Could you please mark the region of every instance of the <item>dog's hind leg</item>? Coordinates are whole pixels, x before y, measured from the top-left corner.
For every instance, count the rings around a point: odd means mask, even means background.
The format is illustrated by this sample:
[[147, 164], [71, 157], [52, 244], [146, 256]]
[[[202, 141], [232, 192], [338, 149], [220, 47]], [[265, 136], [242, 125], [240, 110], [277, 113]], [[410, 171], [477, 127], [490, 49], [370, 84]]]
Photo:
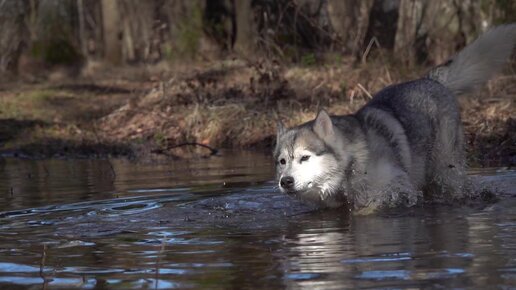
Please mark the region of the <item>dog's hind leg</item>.
[[466, 187], [467, 179], [465, 166], [464, 138], [462, 125], [459, 117], [447, 114], [445, 114], [437, 121], [438, 125], [436, 131], [435, 142], [432, 147], [431, 158], [427, 174], [427, 182], [424, 190], [425, 194], [425, 198], [435, 202], [443, 202], [460, 199], [464, 198], [468, 190]]

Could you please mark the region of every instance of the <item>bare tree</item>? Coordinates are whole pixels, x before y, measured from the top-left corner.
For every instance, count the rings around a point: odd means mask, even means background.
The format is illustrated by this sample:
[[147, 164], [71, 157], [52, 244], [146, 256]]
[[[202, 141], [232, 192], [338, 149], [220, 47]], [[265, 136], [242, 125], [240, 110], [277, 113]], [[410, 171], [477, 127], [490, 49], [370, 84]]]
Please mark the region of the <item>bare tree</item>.
[[121, 0], [119, 3], [119, 7], [121, 15], [120, 20], [122, 35], [122, 51], [123, 59], [128, 62], [143, 61], [155, 61], [159, 56], [158, 48], [153, 44], [154, 36], [154, 26], [156, 19], [154, 13], [156, 9], [156, 1]]
[[162, 8], [167, 25], [167, 35], [164, 36], [164, 44], [167, 57], [175, 59], [184, 57], [193, 58], [198, 55], [202, 48], [204, 38], [203, 25], [203, 11], [205, 11], [206, 0], [192, 0], [186, 1], [183, 0], [179, 1], [166, 1]]
[[28, 32], [25, 22], [25, 18], [28, 11], [28, 6], [26, 1], [14, 1], [2, 0], [0, 3], [0, 73], [10, 72], [15, 73], [17, 69], [18, 59], [19, 59], [23, 49], [26, 46], [29, 39]]
[[106, 60], [112, 63], [116, 64], [120, 64], [122, 60], [121, 26], [119, 12], [119, 6], [117, 0], [102, 0], [102, 17], [103, 29], [104, 51], [104, 55]]
[[327, 6], [329, 18], [332, 26], [344, 45], [343, 51], [355, 55], [360, 50], [365, 37], [369, 21], [369, 12], [373, 4], [372, 0], [363, 1], [355, 0], [344, 1], [338, 0], [327, 0]]
[[256, 38], [256, 26], [254, 22], [254, 16], [251, 4], [252, 0], [235, 0], [234, 3], [235, 7], [236, 19], [236, 38], [234, 47], [236, 51], [245, 55], [253, 53], [255, 46], [254, 42]]

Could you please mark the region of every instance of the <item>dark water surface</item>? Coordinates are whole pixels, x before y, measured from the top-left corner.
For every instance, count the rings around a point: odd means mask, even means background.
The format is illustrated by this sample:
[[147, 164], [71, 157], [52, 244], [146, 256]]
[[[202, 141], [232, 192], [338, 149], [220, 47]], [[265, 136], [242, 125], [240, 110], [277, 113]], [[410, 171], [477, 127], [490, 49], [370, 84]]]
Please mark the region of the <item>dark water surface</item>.
[[0, 161], [0, 289], [81, 289], [262, 288], [352, 289], [361, 288], [405, 289], [410, 288], [453, 288], [516, 289], [516, 172], [509, 170], [472, 170], [475, 179], [496, 186], [505, 192], [496, 204], [408, 209], [368, 216], [352, 216], [340, 210], [316, 211], [277, 193], [273, 179], [273, 165], [268, 156], [246, 152], [238, 152], [201, 160], [171, 162], [167, 164], [137, 164], [120, 160], [46, 160], [42, 161], [7, 159]]

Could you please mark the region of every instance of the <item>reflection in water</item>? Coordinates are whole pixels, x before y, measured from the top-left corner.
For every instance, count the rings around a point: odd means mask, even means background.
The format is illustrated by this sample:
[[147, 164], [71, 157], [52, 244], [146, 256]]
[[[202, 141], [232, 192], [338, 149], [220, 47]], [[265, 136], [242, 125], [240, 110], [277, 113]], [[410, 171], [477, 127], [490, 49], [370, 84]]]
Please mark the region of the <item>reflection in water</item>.
[[233, 187], [240, 188], [272, 179], [272, 164], [270, 160], [262, 155], [250, 152], [226, 153], [232, 158], [228, 158], [223, 155], [205, 159], [191, 161], [187, 160], [173, 161], [166, 164], [136, 164], [121, 160], [55, 160], [35, 161], [11, 159], [7, 159], [0, 163], [0, 192], [8, 193], [0, 196], [0, 210], [11, 210], [51, 204], [146, 195], [154, 193], [166, 193], [186, 191], [193, 192], [209, 192], [215, 189], [223, 190]]
[[[507, 195], [497, 204], [472, 207], [446, 206], [428, 209], [418, 208], [371, 216], [351, 216], [338, 210], [312, 211], [274, 192], [273, 166], [268, 157], [250, 153], [244, 153], [189, 162], [185, 161], [159, 165], [135, 164], [123, 161], [81, 160], [77, 161], [59, 160], [37, 161], [5, 160], [0, 167], [0, 236], [0, 289], [58, 288], [65, 289], [101, 289], [242, 288], [258, 287], [267, 288], [350, 289], [363, 288], [486, 288], [510, 288], [516, 284], [516, 199]], [[515, 172], [505, 171], [485, 178], [500, 185], [513, 184], [516, 178]]]
[[[446, 208], [429, 212], [421, 210], [416, 216], [408, 215], [399, 217], [352, 217], [350, 221], [332, 222], [324, 221], [311, 222], [312, 225], [286, 239], [288, 254], [283, 266], [289, 286], [311, 289], [320, 287], [324, 289], [345, 287], [355, 289], [361, 287], [442, 287], [446, 289], [458, 287], [483, 287], [488, 288], [494, 285], [513, 285], [516, 281], [514, 276], [516, 251], [516, 233], [508, 228], [503, 229], [493, 221], [501, 217], [487, 213], [476, 214], [464, 210]], [[510, 219], [515, 219], [514, 213]], [[478, 215], [483, 216], [481, 221]], [[512, 207], [516, 206], [514, 201]]]

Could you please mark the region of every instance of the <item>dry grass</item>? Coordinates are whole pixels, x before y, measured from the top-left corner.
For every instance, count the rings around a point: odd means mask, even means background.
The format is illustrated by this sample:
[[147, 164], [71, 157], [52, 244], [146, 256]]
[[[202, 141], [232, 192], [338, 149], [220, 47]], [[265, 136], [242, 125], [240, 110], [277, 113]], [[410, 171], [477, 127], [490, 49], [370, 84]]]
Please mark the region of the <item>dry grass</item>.
[[[64, 85], [28, 86], [20, 88], [3, 90], [0, 103], [5, 109], [0, 112], [0, 133], [7, 133], [8, 140], [0, 140], [4, 150], [26, 148], [30, 151], [39, 144], [43, 152], [57, 152], [72, 147], [87, 154], [96, 150], [109, 153], [134, 154], [144, 158], [152, 157], [153, 150], [164, 152], [173, 145], [194, 142], [220, 148], [269, 148], [273, 145], [277, 121], [293, 126], [313, 119], [321, 107], [333, 114], [346, 114], [355, 112], [369, 100], [373, 94], [388, 85], [416, 78], [424, 74], [428, 68], [415, 67], [411, 68], [387, 61], [380, 55], [377, 59], [371, 58], [366, 62], [357, 63], [350, 59], [327, 60], [325, 64], [311, 66], [293, 65], [282, 65], [272, 62], [248, 62], [233, 60], [176, 67], [151, 77], [141, 76], [130, 80], [108, 79], [104, 73], [98, 78], [89, 78], [86, 85], [74, 83]], [[514, 117], [516, 110], [516, 76], [512, 71], [494, 79], [483, 89], [473, 94], [459, 98], [468, 144], [468, 161], [475, 166], [516, 165], [516, 122]], [[188, 150], [184, 146], [168, 152], [173, 156], [184, 156]]]
[[371, 92], [377, 91], [392, 81], [391, 76], [401, 79], [402, 72], [385, 72], [385, 68], [365, 65], [357, 68], [351, 68], [350, 61], [332, 65], [313, 67], [290, 67], [261, 63], [245, 64], [238, 62], [227, 64], [222, 68], [217, 64], [202, 71], [194, 70], [171, 77], [169, 81], [158, 83], [152, 91], [108, 116], [101, 121], [102, 127], [116, 138], [149, 139], [150, 135], [159, 132], [179, 142], [198, 142], [215, 146], [235, 146], [244, 147], [264, 145], [264, 140], [270, 140], [275, 130], [277, 120], [282, 120], [290, 126], [309, 120], [322, 107], [329, 108], [332, 113], [350, 113], [365, 103], [370, 97]]
[[[390, 84], [412, 79], [424, 74], [425, 68], [406, 69], [402, 66], [388, 65], [381, 61], [355, 65], [351, 60], [342, 60], [335, 64], [315, 66], [285, 66], [272, 63], [245, 63], [237, 61], [207, 65], [200, 69], [196, 67], [171, 76], [168, 81], [158, 82], [152, 91], [101, 120], [99, 124], [106, 136], [118, 139], [149, 141], [159, 148], [160, 140], [167, 139], [167, 146], [171, 143], [195, 142], [215, 147], [268, 148], [273, 145], [277, 121], [281, 120], [290, 127], [312, 119], [320, 108], [326, 108], [333, 114], [346, 114], [354, 112], [367, 102], [375, 92]], [[514, 115], [516, 111], [514, 82], [516, 78], [513, 74], [499, 77], [489, 83], [486, 88], [472, 95], [460, 98], [469, 148], [469, 161], [475, 165], [514, 165]]]
[[501, 76], [490, 81], [485, 89], [469, 96], [461, 96], [459, 99], [461, 105], [463, 121], [465, 128], [466, 139], [468, 143], [468, 151], [469, 163], [473, 166], [489, 166], [510, 165], [514, 166], [516, 163], [516, 121], [515, 117], [516, 107], [516, 75], [511, 75]]

